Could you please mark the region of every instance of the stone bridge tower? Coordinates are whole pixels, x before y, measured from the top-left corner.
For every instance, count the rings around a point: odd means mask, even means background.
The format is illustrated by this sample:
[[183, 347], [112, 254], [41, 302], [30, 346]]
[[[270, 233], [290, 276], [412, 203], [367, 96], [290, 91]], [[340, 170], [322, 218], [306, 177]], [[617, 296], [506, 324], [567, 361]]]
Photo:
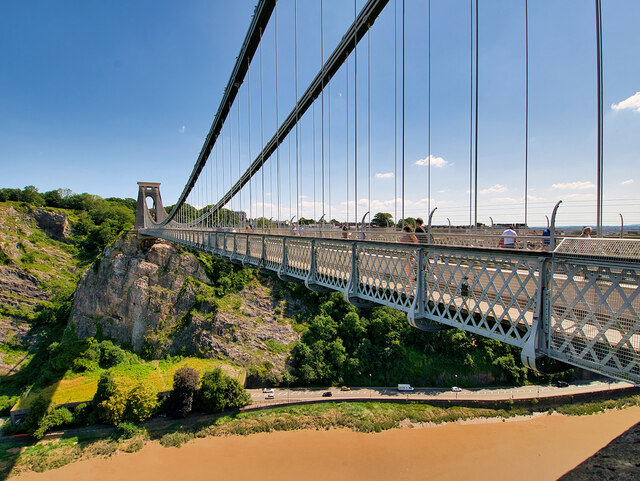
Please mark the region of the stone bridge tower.
[[147, 199], [151, 198], [153, 202], [153, 207], [149, 209], [152, 216], [156, 222], [161, 222], [168, 216], [163, 205], [159, 187], [161, 183], [145, 182], [138, 182], [139, 188], [136, 211], [135, 222], [135, 229], [141, 229], [145, 227], [144, 222], [144, 215]]

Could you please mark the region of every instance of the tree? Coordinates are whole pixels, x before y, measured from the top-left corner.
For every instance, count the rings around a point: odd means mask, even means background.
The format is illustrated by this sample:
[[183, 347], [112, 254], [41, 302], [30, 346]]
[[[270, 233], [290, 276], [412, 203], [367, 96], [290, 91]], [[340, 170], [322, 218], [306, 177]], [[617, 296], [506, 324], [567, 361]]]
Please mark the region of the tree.
[[238, 408], [247, 405], [250, 399], [245, 390], [238, 381], [225, 375], [219, 368], [203, 373], [199, 394], [199, 399], [202, 409], [208, 412], [220, 412], [229, 409]]
[[36, 187], [32, 185], [24, 187], [21, 198], [20, 200], [27, 203], [31, 204], [35, 206], [40, 206], [44, 205], [44, 200], [42, 196], [38, 191]]
[[157, 409], [158, 403], [157, 395], [153, 389], [144, 384], [139, 384], [131, 390], [127, 396], [127, 403], [125, 415], [125, 419], [135, 422], [141, 422], [151, 417]]
[[405, 225], [409, 225], [413, 228], [415, 229], [416, 222], [414, 217], [409, 217], [405, 219], [400, 219], [397, 225], [398, 228], [402, 228]]
[[104, 372], [99, 379], [96, 393], [92, 401], [97, 419], [104, 422], [116, 425], [123, 421], [127, 403], [127, 397], [125, 391], [116, 382], [110, 374]]
[[379, 227], [394, 227], [393, 216], [389, 213], [379, 212], [375, 214], [375, 215], [371, 221], [371, 225]]
[[184, 367], [177, 370], [174, 375], [174, 380], [173, 389], [169, 398], [169, 408], [171, 413], [178, 417], [186, 417], [192, 411], [194, 396], [198, 388], [199, 382], [199, 373], [194, 368]]

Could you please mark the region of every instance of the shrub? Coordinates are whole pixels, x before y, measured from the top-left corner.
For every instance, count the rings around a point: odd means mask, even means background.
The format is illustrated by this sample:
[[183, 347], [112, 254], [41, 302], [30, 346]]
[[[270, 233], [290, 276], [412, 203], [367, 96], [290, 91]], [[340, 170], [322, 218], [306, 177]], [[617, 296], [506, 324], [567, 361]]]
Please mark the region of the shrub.
[[20, 398], [17, 396], [10, 396], [2, 395], [0, 398], [0, 416], [8, 416], [12, 408]]
[[97, 419], [99, 421], [111, 424], [116, 425], [123, 421], [127, 402], [126, 394], [124, 391], [109, 374], [103, 374], [99, 380], [97, 390], [92, 401]]
[[22, 428], [26, 430], [29, 435], [36, 439], [41, 439], [48, 430], [55, 427], [71, 424], [73, 420], [73, 416], [69, 410], [63, 407], [59, 408], [54, 405], [51, 405], [49, 401], [39, 395], [32, 403], [30, 407], [29, 412]]
[[126, 355], [125, 351], [118, 346], [114, 345], [111, 341], [105, 340], [100, 343], [100, 366], [104, 368], [114, 367], [121, 363], [126, 359]]
[[52, 428], [71, 424], [73, 420], [73, 415], [67, 408], [61, 407], [60, 408], [50, 407], [45, 415], [41, 420], [36, 430], [30, 434], [37, 439], [41, 439], [48, 430]]
[[238, 408], [249, 404], [249, 396], [239, 382], [227, 376], [219, 369], [215, 369], [204, 373], [199, 393], [199, 399], [202, 409], [208, 412], [220, 412], [226, 409]]
[[177, 370], [174, 375], [174, 380], [173, 389], [170, 395], [169, 402], [169, 412], [173, 415], [179, 417], [186, 417], [192, 411], [194, 396], [198, 388], [199, 378], [199, 373], [194, 369], [186, 367]]
[[138, 426], [131, 422], [126, 421], [117, 425], [118, 438], [123, 439], [129, 439], [136, 435], [139, 430]]
[[157, 394], [149, 387], [143, 384], [139, 384], [131, 390], [127, 396], [127, 405], [125, 417], [129, 420], [135, 422], [141, 422], [151, 417], [155, 412], [158, 406]]
[[22, 427], [31, 435], [38, 429], [41, 421], [46, 414], [50, 404], [50, 401], [46, 400], [42, 396], [38, 396], [31, 404], [27, 415]]
[[91, 418], [93, 411], [93, 406], [89, 403], [82, 403], [75, 407], [73, 414], [73, 424], [80, 426], [87, 426], [93, 423]]

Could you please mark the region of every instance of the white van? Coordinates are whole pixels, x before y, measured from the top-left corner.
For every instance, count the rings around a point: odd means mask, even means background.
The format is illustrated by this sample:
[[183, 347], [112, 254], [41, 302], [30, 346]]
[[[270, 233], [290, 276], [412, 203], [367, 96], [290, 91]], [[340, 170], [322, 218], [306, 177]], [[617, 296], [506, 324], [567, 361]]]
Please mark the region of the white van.
[[409, 384], [398, 384], [397, 389], [399, 391], [414, 391], [414, 388]]

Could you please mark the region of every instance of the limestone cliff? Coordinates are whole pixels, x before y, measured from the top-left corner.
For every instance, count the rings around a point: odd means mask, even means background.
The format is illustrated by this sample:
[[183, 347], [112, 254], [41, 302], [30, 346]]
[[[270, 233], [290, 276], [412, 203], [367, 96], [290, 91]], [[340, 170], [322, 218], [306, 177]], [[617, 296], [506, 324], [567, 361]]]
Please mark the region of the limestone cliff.
[[271, 294], [272, 282], [269, 278], [254, 279], [242, 291], [221, 297], [211, 293], [213, 289], [203, 266], [195, 255], [173, 244], [160, 240], [139, 241], [135, 236], [126, 236], [105, 250], [98, 262], [84, 274], [77, 287], [71, 317], [78, 335], [84, 337], [100, 335], [133, 345], [134, 350], [155, 357], [171, 354], [195, 354], [229, 360], [247, 367], [260, 366], [268, 371], [283, 370], [287, 347], [299, 337], [282, 315], [285, 300], [275, 300]]

